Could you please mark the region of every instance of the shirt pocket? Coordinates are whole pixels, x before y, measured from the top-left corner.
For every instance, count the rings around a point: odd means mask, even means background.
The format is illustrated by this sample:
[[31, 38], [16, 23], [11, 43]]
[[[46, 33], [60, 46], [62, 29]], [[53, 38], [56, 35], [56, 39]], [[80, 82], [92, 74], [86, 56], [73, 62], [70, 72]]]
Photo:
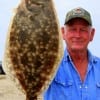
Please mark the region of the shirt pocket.
[[65, 82], [56, 80], [56, 84], [58, 87], [58, 91], [60, 91], [59, 99], [60, 98], [62, 98], [58, 100], [72, 100], [72, 94], [73, 86], [73, 82], [69, 80], [70, 81]]
[[97, 100], [100, 100], [100, 82], [96, 82], [96, 92]]

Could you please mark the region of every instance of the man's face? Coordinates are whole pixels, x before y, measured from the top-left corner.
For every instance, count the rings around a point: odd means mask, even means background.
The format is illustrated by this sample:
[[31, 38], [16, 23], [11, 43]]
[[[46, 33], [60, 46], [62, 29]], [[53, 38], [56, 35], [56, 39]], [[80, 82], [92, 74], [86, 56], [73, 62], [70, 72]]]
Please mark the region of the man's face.
[[93, 40], [94, 33], [94, 29], [88, 25], [88, 24], [85, 20], [78, 18], [74, 18], [76, 19], [73, 19], [66, 25], [62, 28], [63, 38], [65, 41], [67, 45], [67, 48], [70, 50], [79, 50], [77, 51], [82, 50], [86, 50], [89, 43], [89, 42]]

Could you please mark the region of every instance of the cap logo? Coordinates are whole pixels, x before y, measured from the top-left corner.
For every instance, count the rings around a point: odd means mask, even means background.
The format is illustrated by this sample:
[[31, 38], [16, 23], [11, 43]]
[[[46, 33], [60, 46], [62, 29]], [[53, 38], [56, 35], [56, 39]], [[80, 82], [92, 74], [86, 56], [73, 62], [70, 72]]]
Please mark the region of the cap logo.
[[84, 10], [82, 10], [78, 8], [73, 11], [73, 15], [78, 15], [76, 14], [83, 15], [84, 15]]

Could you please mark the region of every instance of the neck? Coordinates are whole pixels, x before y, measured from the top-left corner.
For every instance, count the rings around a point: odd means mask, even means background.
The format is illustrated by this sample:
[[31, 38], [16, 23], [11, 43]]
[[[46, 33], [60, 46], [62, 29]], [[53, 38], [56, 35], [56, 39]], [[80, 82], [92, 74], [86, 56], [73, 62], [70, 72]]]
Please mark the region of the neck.
[[75, 66], [75, 67], [80, 75], [82, 81], [84, 81], [85, 76], [86, 74], [88, 63], [88, 59], [87, 50], [85, 51], [70, 51], [68, 50], [71, 58], [73, 62], [73, 63]]
[[87, 50], [80, 51], [76, 50], [77, 51], [72, 50], [68, 50], [69, 53], [72, 60], [76, 62], [78, 61], [79, 62], [83, 61], [82, 62], [85, 60], [88, 60], [88, 57]]

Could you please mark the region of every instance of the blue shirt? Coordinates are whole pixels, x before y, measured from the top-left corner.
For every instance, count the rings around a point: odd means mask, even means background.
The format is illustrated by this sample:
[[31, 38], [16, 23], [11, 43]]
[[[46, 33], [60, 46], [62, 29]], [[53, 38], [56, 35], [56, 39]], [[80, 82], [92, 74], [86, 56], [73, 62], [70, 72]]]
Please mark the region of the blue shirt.
[[82, 82], [80, 76], [75, 67], [67, 51], [67, 49], [64, 53], [64, 56], [61, 62], [58, 70], [55, 77], [49, 87], [44, 94], [44, 100], [100, 100], [100, 60], [99, 58], [94, 56], [89, 52], [88, 51], [88, 56], [89, 60], [88, 67], [84, 82]]

